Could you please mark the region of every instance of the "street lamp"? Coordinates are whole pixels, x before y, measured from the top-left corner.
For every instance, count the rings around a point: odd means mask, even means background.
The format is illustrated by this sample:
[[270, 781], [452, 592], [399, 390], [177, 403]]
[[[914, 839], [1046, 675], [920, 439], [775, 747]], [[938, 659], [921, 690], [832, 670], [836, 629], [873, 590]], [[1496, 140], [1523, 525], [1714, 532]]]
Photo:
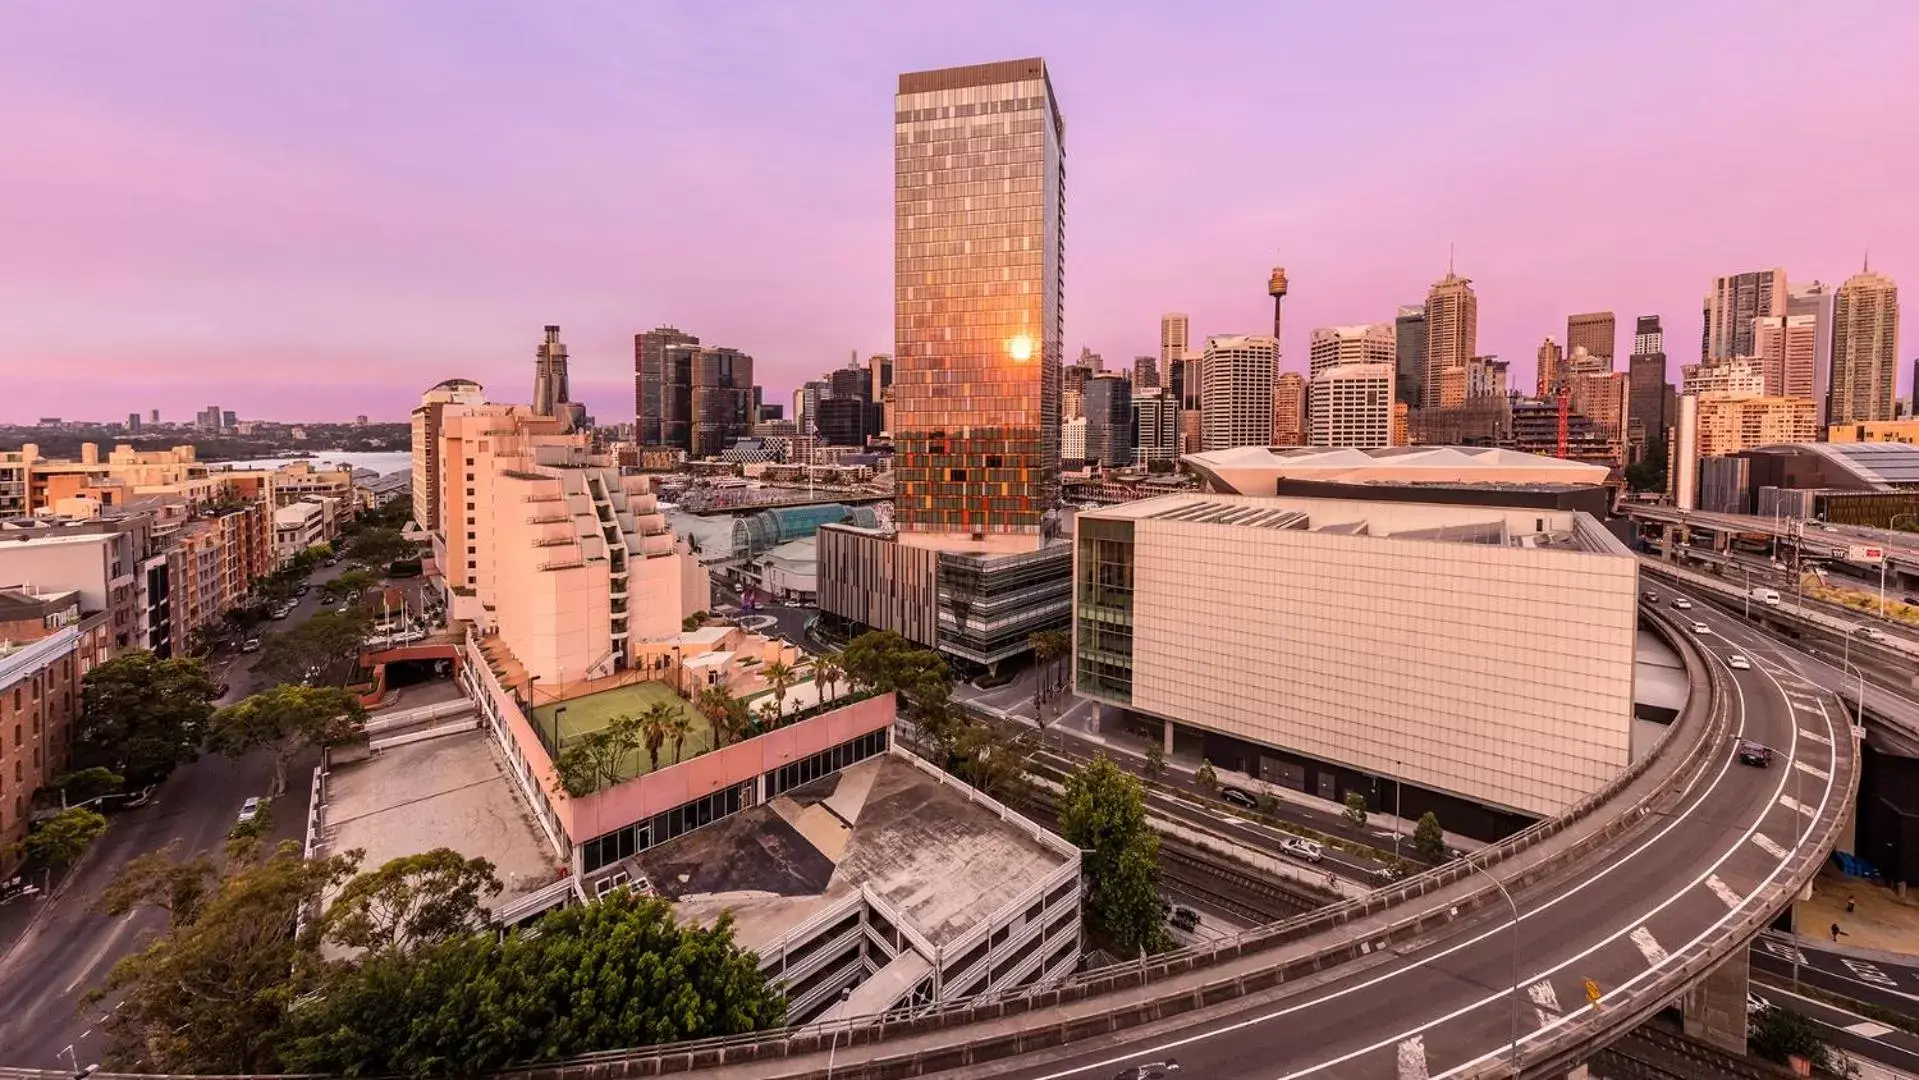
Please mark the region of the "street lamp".
[[1510, 1022], [1510, 1051], [1514, 1077], [1519, 1075], [1520, 1045], [1518, 1037], [1520, 980], [1519, 975], [1519, 928], [1520, 916], [1516, 903], [1502, 882], [1472, 859], [1463, 860], [1470, 868], [1484, 876], [1494, 884], [1508, 904], [1512, 912], [1511, 957], [1512, 995]]

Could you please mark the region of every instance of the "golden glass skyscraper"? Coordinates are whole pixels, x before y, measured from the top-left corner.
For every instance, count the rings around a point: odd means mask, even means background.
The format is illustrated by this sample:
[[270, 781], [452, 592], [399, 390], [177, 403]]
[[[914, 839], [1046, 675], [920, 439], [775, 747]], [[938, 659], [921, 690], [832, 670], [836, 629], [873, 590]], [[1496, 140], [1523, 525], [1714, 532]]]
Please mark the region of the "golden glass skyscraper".
[[1063, 126], [1043, 60], [1035, 58], [900, 75], [896, 100], [896, 336], [894, 362], [895, 517], [904, 541], [1039, 539], [1042, 523], [1058, 492], [1064, 209]]

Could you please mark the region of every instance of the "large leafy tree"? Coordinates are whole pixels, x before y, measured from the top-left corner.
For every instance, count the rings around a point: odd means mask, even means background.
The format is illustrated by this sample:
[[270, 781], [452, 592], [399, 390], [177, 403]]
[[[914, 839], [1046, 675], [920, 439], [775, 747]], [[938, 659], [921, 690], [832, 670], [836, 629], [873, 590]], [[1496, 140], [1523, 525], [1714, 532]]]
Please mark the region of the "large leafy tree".
[[129, 1071], [184, 1073], [254, 1073], [276, 1069], [286, 1012], [297, 996], [292, 972], [310, 951], [298, 934], [300, 911], [351, 872], [356, 855], [307, 861], [290, 841], [264, 857], [236, 862], [224, 879], [212, 883], [210, 866], [195, 866], [176, 877], [155, 866], [142, 867], [149, 890], [131, 889], [151, 896], [176, 895], [183, 880], [197, 881], [200, 892], [192, 903], [173, 907], [171, 925], [141, 951], [117, 963], [97, 997], [112, 996], [121, 1003], [105, 1024], [112, 1045], [110, 1066]]
[[906, 696], [910, 717], [932, 737], [944, 742], [955, 719], [951, 698], [951, 676], [945, 661], [935, 650], [919, 647], [894, 631], [871, 631], [854, 638], [841, 653], [838, 660], [845, 677], [855, 688], [882, 693], [899, 692]]
[[41, 867], [64, 866], [76, 861], [107, 827], [107, 818], [87, 807], [71, 807], [44, 821], [23, 840], [0, 850], [0, 860], [23, 852], [33, 865]]
[[287, 768], [293, 756], [304, 748], [338, 744], [356, 736], [365, 722], [366, 712], [356, 696], [340, 688], [279, 685], [215, 712], [211, 727], [211, 746], [232, 758], [265, 747], [274, 755], [274, 779], [269, 795], [275, 797], [285, 792]]
[[467, 858], [449, 849], [441, 848], [425, 853], [395, 858], [373, 871], [361, 873], [346, 884], [328, 906], [319, 926], [325, 939], [352, 949], [369, 950], [395, 949], [406, 952], [487, 928], [492, 922], [482, 902], [503, 890], [492, 863], [484, 858]]
[[1062, 835], [1083, 850], [1083, 875], [1089, 884], [1085, 911], [1091, 930], [1121, 954], [1136, 955], [1163, 949], [1168, 941], [1158, 900], [1158, 838], [1148, 827], [1141, 783], [1102, 755], [1067, 777], [1058, 813]]
[[197, 916], [200, 906], [218, 878], [218, 871], [211, 857], [204, 854], [185, 860], [178, 859], [180, 843], [177, 839], [159, 849], [129, 860], [96, 902], [97, 910], [117, 918], [135, 910], [154, 909], [167, 913], [169, 927], [191, 924]]
[[366, 616], [358, 609], [344, 612], [322, 612], [289, 630], [269, 636], [255, 669], [281, 682], [295, 683], [307, 680], [309, 672], [318, 672], [316, 683], [337, 682], [364, 646], [369, 626]]
[[601, 901], [548, 914], [533, 932], [466, 934], [408, 954], [392, 950], [369, 954], [357, 963], [330, 968], [320, 993], [292, 1012], [292, 1034], [283, 1064], [289, 1070], [357, 1075], [468, 1075], [593, 1051], [750, 1032], [784, 1020], [784, 1000], [760, 975], [755, 957], [735, 947], [729, 918], [709, 928], [676, 925], [665, 903], [620, 889]]
[[137, 786], [160, 781], [180, 764], [196, 758], [208, 727], [218, 687], [202, 662], [188, 658], [159, 659], [148, 651], [135, 651], [98, 665], [85, 676], [82, 709], [71, 735], [71, 763], [76, 770], [102, 766]]

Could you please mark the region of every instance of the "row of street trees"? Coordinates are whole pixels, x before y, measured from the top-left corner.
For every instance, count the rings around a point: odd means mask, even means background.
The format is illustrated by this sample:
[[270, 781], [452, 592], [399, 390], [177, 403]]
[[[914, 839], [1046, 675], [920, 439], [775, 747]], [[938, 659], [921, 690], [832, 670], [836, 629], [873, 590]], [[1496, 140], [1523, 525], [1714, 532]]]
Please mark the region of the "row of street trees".
[[133, 860], [102, 898], [101, 909], [115, 916], [143, 908], [164, 912], [167, 925], [144, 949], [120, 962], [94, 997], [121, 1001], [106, 1026], [114, 1069], [180, 1073], [304, 1072], [341, 1075], [469, 1075], [598, 1050], [741, 1033], [779, 1024], [785, 1004], [732, 939], [730, 919], [708, 928], [677, 926], [664, 902], [621, 890], [599, 902], [548, 914], [532, 932], [493, 927], [484, 902], [502, 890], [491, 863], [443, 849], [397, 859], [360, 873], [361, 852], [307, 860], [291, 842], [269, 850], [247, 840], [233, 844], [224, 868], [208, 855], [182, 860], [172, 848]]

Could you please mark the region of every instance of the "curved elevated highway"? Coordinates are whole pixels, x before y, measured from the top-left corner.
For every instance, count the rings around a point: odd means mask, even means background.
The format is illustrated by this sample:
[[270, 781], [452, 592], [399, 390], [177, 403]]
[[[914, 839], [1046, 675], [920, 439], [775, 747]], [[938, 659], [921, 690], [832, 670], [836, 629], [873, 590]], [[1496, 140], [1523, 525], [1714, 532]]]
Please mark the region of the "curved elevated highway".
[[[1378, 893], [1254, 932], [1239, 942], [1081, 977], [1072, 983], [1001, 1001], [975, 1002], [911, 1020], [823, 1025], [772, 1035], [595, 1055], [515, 1076], [599, 1078], [696, 1071], [709, 1078], [945, 1076], [1104, 1080], [1133, 1065], [1175, 1058], [1194, 1079], [1559, 1076], [1669, 1003], [1684, 1000], [1689, 1024], [1723, 1043], [1744, 1043], [1747, 946], [1820, 866], [1853, 799], [1858, 765], [1850, 727], [1836, 701], [1756, 649], [1723, 639], [1745, 633], [1734, 617], [1703, 609], [1695, 613], [1711, 632], [1676, 631], [1695, 691], [1660, 751], [1566, 818]], [[1736, 760], [1741, 738], [1774, 747], [1772, 767], [1755, 769]], [[1736, 671], [1728, 661], [1735, 650], [1753, 658], [1750, 669]]]

